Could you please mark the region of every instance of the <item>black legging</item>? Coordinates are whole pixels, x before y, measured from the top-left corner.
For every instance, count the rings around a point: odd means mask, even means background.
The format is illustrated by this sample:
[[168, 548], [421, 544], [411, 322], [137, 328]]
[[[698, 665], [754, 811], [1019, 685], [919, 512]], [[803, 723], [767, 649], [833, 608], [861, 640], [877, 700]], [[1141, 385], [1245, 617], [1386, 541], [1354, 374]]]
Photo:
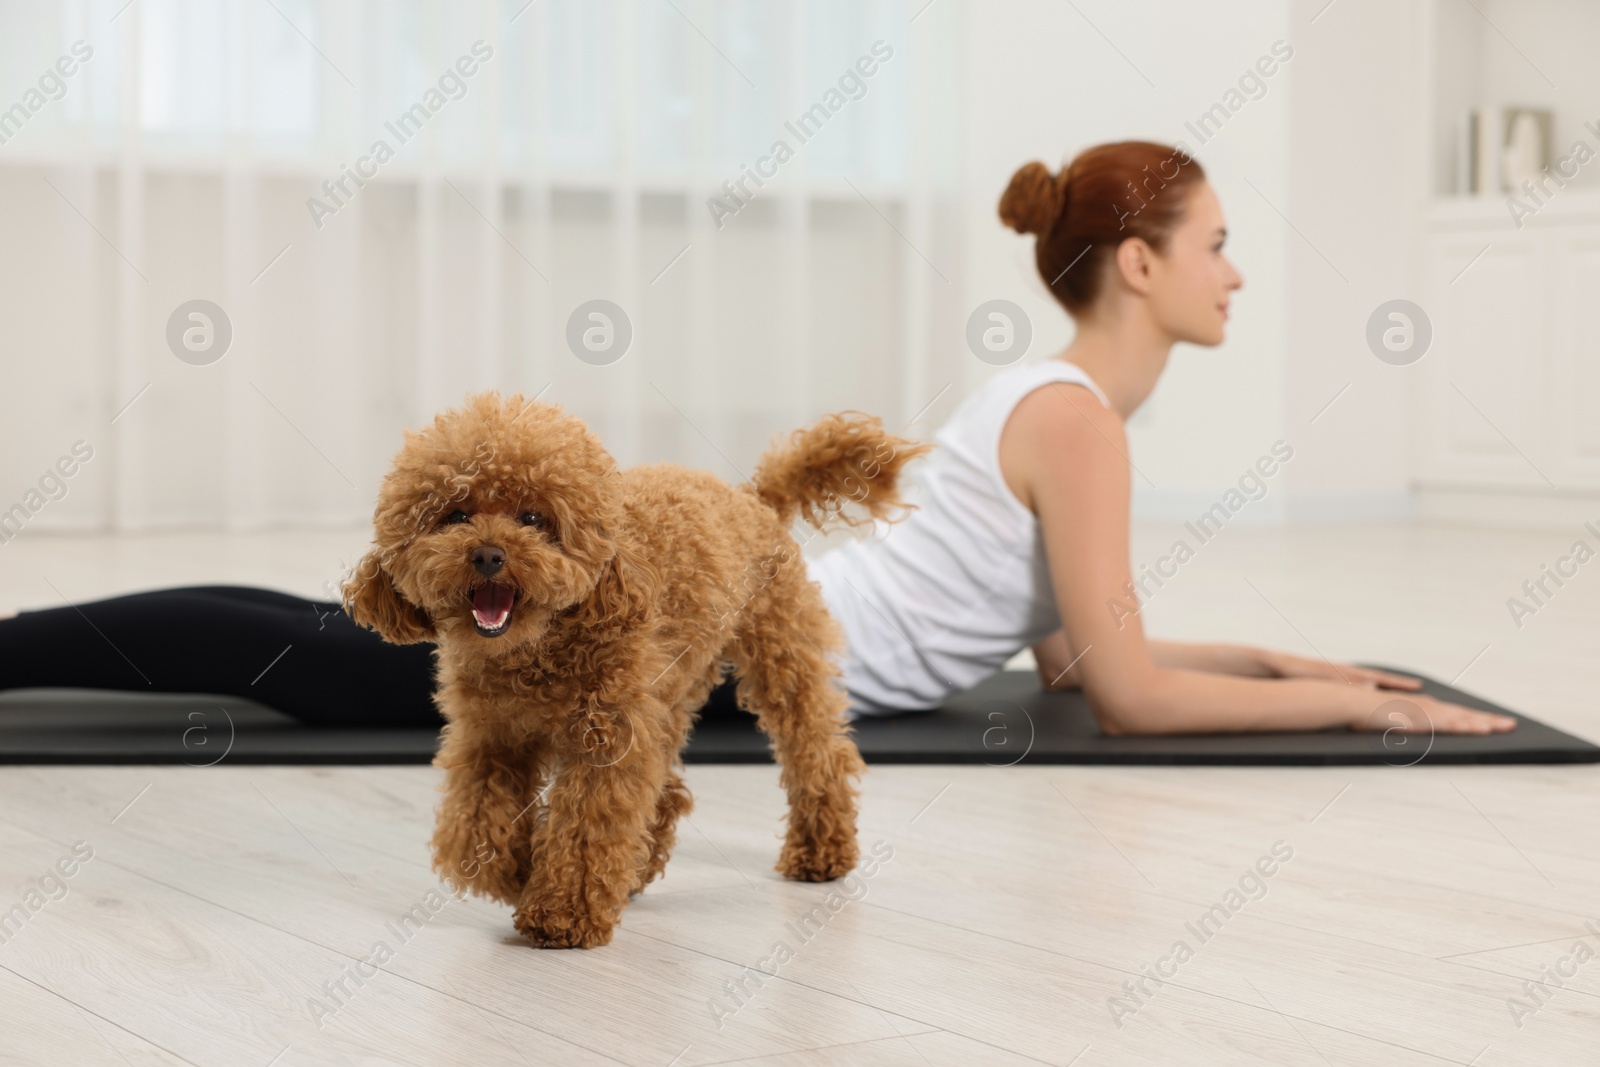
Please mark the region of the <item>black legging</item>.
[[[218, 694], [247, 698], [287, 714], [309, 725], [332, 727], [438, 727], [443, 723], [433, 702], [433, 644], [394, 645], [352, 622], [338, 602], [314, 601], [271, 590], [245, 586], [217, 585], [155, 590], [55, 608], [29, 610], [0, 621], [0, 690], [39, 687]], [[701, 717], [739, 714], [731, 678], [713, 691]]]

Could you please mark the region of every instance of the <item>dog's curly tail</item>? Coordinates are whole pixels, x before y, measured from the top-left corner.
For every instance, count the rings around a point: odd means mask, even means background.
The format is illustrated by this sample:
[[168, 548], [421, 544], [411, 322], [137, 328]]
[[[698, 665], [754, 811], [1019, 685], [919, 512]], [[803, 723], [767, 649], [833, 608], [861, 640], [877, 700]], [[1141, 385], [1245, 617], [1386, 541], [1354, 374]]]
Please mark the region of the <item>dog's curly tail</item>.
[[[890, 518], [894, 508], [916, 508], [901, 499], [899, 481], [902, 469], [912, 459], [934, 448], [933, 443], [921, 443], [884, 431], [880, 418], [853, 411], [827, 415], [814, 425], [794, 432], [786, 443], [773, 445], [760, 459], [754, 477], [747, 486], [787, 524], [798, 516], [820, 531], [835, 519], [853, 527], [879, 519], [896, 522], [905, 515]], [[849, 503], [861, 504], [867, 515], [845, 514], [842, 509]]]

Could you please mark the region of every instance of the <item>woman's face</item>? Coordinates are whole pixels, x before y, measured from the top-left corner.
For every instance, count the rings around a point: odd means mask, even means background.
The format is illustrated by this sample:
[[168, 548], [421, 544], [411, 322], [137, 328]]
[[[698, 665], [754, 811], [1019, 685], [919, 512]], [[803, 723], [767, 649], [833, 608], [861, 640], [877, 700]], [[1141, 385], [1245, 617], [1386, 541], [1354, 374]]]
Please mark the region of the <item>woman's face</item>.
[[1170, 234], [1165, 251], [1152, 257], [1150, 270], [1149, 305], [1159, 325], [1177, 340], [1203, 345], [1218, 345], [1224, 340], [1230, 294], [1243, 285], [1242, 277], [1222, 252], [1226, 231], [1220, 203], [1208, 182], [1201, 182], [1190, 191], [1182, 222]]

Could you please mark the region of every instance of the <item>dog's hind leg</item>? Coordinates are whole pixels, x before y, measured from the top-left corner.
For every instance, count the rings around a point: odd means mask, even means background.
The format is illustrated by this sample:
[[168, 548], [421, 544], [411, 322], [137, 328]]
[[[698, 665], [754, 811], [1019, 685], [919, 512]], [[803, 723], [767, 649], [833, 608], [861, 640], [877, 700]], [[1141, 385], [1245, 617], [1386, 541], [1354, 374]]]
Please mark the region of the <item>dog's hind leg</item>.
[[788, 878], [820, 882], [843, 876], [855, 867], [859, 856], [856, 829], [858, 789], [852, 779], [865, 769], [848, 729], [848, 697], [837, 681], [838, 671], [829, 654], [845, 640], [815, 584], [808, 582], [802, 566], [782, 567], [745, 607], [733, 650], [740, 706], [757, 714], [759, 727], [771, 738], [789, 803], [787, 833], [776, 869]]

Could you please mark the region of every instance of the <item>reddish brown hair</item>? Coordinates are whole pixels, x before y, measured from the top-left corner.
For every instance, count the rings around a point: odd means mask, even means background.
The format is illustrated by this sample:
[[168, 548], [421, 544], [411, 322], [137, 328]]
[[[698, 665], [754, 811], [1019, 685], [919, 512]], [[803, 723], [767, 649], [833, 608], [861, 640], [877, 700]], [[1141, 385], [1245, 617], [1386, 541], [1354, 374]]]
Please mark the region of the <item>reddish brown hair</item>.
[[1042, 162], [1029, 162], [1017, 170], [998, 204], [1001, 221], [1021, 233], [1036, 234], [1036, 262], [1042, 279], [1069, 313], [1079, 313], [1092, 305], [1099, 293], [1107, 265], [1123, 239], [1139, 236], [1158, 252], [1164, 251], [1169, 234], [1181, 222], [1189, 191], [1206, 177], [1199, 163], [1181, 149], [1152, 142], [1128, 141], [1100, 145], [1084, 150], [1054, 176]]

